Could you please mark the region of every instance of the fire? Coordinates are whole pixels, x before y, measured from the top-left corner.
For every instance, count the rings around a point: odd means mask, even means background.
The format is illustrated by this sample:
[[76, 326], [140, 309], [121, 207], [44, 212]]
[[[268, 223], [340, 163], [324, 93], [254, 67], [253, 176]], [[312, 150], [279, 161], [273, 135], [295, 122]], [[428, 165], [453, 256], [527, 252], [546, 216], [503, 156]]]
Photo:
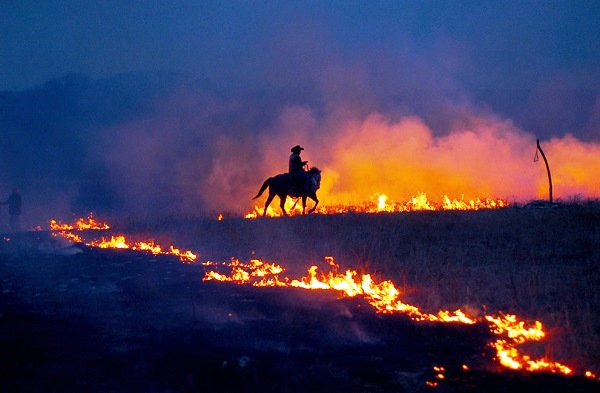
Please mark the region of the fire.
[[[285, 208], [287, 212], [291, 215], [298, 215], [302, 213], [302, 208], [301, 203], [299, 199], [287, 198], [285, 202]], [[267, 209], [266, 216], [273, 217], [278, 217], [283, 215], [279, 206], [279, 203], [276, 197], [274, 201]], [[244, 217], [248, 219], [251, 218], [256, 218], [263, 215], [264, 205], [255, 205], [252, 212], [247, 213]], [[322, 213], [322, 215], [325, 211], [321, 209], [317, 209], [315, 212]]]
[[[331, 256], [324, 258], [330, 270], [321, 273], [316, 265], [311, 266], [304, 277], [293, 279], [281, 275], [286, 271], [280, 264], [253, 259], [245, 263], [233, 257], [229, 263], [221, 264], [209, 261], [201, 263], [207, 268], [203, 281], [231, 282], [237, 284], [248, 284], [258, 287], [290, 287], [311, 290], [332, 290], [344, 297], [361, 297], [379, 313], [383, 314], [402, 313], [414, 320], [438, 323], [453, 323], [468, 324], [485, 323], [496, 339], [488, 345], [496, 351], [496, 360], [504, 367], [515, 370], [540, 371], [573, 375], [573, 369], [563, 364], [545, 359], [534, 359], [520, 351], [517, 347], [530, 342], [538, 342], [544, 339], [546, 335], [540, 320], [530, 324], [511, 314], [486, 315], [476, 318], [468, 315], [460, 309], [452, 311], [440, 310], [434, 314], [423, 311], [416, 306], [405, 303], [401, 300], [402, 293], [391, 280], [378, 281], [367, 273], [360, 274], [354, 270], [339, 271], [340, 267]], [[164, 254], [177, 256], [182, 262], [195, 262], [198, 256], [191, 251], [183, 251], [171, 245], [167, 251], [153, 241], [143, 242], [130, 242], [123, 234], [86, 242], [86, 246], [102, 248], [129, 249], [136, 251], [147, 252], [155, 255]], [[83, 242], [81, 236], [61, 229], [57, 234], [73, 241]], [[223, 274], [216, 270], [207, 270], [221, 266], [230, 270], [229, 274]], [[386, 206], [387, 199], [377, 196], [378, 207]], [[440, 367], [436, 379], [444, 379], [444, 369]], [[596, 380], [596, 375], [590, 371], [586, 371], [585, 376]], [[107, 224], [96, 223], [95, 228], [107, 229]], [[55, 228], [69, 227], [54, 221]], [[91, 223], [80, 218], [77, 222]], [[430, 386], [437, 386], [437, 382], [431, 382]], [[469, 370], [468, 366], [463, 365], [463, 370]], [[79, 227], [76, 223], [73, 228]]]
[[90, 213], [87, 218], [80, 218], [73, 224], [66, 224], [60, 223], [55, 220], [54, 219], [50, 220], [50, 230], [55, 231], [71, 231], [75, 230], [79, 231], [88, 230], [106, 230], [110, 229], [107, 223], [103, 223], [99, 222], [93, 218], [92, 214]]
[[[175, 246], [170, 246], [168, 252], [164, 252], [164, 254], [167, 254], [174, 255], [180, 258], [180, 260], [194, 262], [197, 258], [197, 254], [195, 254], [191, 251], [189, 250], [181, 251], [180, 249], [173, 247]], [[152, 252], [155, 253], [156, 255], [156, 252]]]
[[[444, 373], [446, 371], [444, 367], [440, 366], [433, 366], [433, 370], [435, 374], [435, 379], [440, 380], [444, 380], [446, 377]], [[439, 383], [435, 381], [427, 381], [426, 380], [425, 385], [429, 387], [435, 387], [439, 386]]]
[[[398, 202], [391, 199], [385, 194], [381, 193], [376, 193], [371, 196], [370, 201], [357, 204], [326, 206], [318, 206], [314, 213], [321, 214], [342, 214], [350, 212], [357, 213], [392, 213], [422, 211], [474, 210], [491, 209], [497, 209], [509, 206], [508, 202], [502, 199], [482, 198], [484, 199], [477, 198], [467, 201], [463, 199], [451, 199], [448, 195], [444, 195], [440, 204], [429, 200], [426, 193], [420, 192], [405, 202]], [[288, 198], [285, 204], [286, 211], [292, 215], [297, 215], [302, 213], [301, 205], [296, 199]], [[273, 203], [267, 208], [266, 216], [273, 217], [281, 217], [282, 213], [277, 203]], [[263, 209], [262, 205], [255, 205], [252, 212], [246, 214], [244, 218], [255, 218], [262, 215]]]
[[[573, 369], [560, 363], [543, 359], [535, 360], [519, 351], [517, 347], [525, 343], [540, 341], [546, 336], [541, 322], [536, 320], [531, 326], [511, 314], [495, 316], [486, 314], [483, 319], [474, 319], [459, 309], [454, 311], [441, 310], [434, 314], [421, 311], [418, 307], [404, 303], [400, 299], [401, 291], [389, 280], [378, 282], [372, 278], [370, 274], [361, 274], [349, 269], [342, 273], [338, 271], [339, 266], [334, 262], [332, 256], [325, 258], [332, 270], [324, 273], [318, 273], [318, 267], [314, 265], [309, 268], [306, 276], [299, 279], [279, 278], [285, 270], [279, 265], [254, 259], [245, 264], [234, 258], [226, 266], [232, 271], [228, 275], [212, 270], [207, 271], [203, 280], [210, 280], [260, 286], [296, 287], [311, 290], [330, 290], [338, 292], [342, 296], [350, 297], [361, 296], [379, 313], [402, 313], [417, 321], [470, 324], [487, 323], [491, 333], [498, 337], [489, 345], [496, 350], [496, 358], [502, 366], [516, 370], [541, 371], [573, 375]], [[205, 267], [213, 267], [218, 265], [211, 262], [204, 262]]]
[[[420, 204], [421, 192], [426, 194], [430, 207], [438, 210], [499, 208], [510, 198], [522, 204], [532, 200], [548, 198], [548, 181], [544, 162], [532, 162], [536, 151], [536, 136], [519, 129], [510, 119], [471, 113], [467, 111], [445, 127], [435, 129], [417, 116], [390, 117], [380, 113], [357, 115], [350, 113], [345, 116], [328, 118], [322, 124], [314, 118], [306, 129], [315, 129], [315, 134], [297, 134], [298, 124], [290, 124], [290, 136], [261, 139], [261, 149], [265, 151], [260, 167], [260, 173], [248, 195], [253, 194], [265, 177], [287, 170], [287, 152], [282, 150], [282, 146], [293, 146], [299, 137], [303, 142], [303, 159], [322, 168], [322, 182], [317, 194], [324, 207], [318, 210], [322, 215], [348, 211], [367, 212], [406, 211], [400, 206], [396, 206], [390, 199], [395, 199], [412, 210], [418, 208], [410, 202], [415, 202], [420, 209], [427, 209], [427, 203]], [[582, 141], [568, 134], [563, 137], [541, 141], [552, 172], [554, 199], [567, 200], [574, 196], [591, 199], [600, 197], [600, 142]], [[245, 205], [250, 218], [262, 214], [262, 206]], [[279, 206], [266, 214], [279, 216]], [[278, 205], [277, 197], [273, 205]], [[376, 194], [375, 201], [370, 200]]]
[[[257, 259], [253, 259], [247, 264], [242, 263], [237, 258], [232, 258], [230, 262], [227, 266], [232, 270], [229, 276], [223, 275], [215, 271], [208, 271], [204, 280], [212, 280], [233, 282], [239, 284], [251, 283], [256, 286], [285, 286], [286, 284], [278, 281], [278, 274], [283, 273], [283, 268], [275, 264], [261, 261]], [[204, 266], [210, 266], [214, 264], [211, 262], [204, 262]]]
[[87, 218], [80, 218], [72, 224], [61, 223], [53, 219], [49, 221], [50, 230], [54, 232], [52, 236], [59, 236], [75, 243], [81, 243], [84, 241], [80, 235], [72, 231], [106, 230], [111, 229], [107, 223], [100, 222], [93, 218], [92, 212], [90, 213]]
[[559, 372], [568, 376], [573, 373], [572, 369], [559, 363], [553, 362], [549, 362], [543, 359], [539, 360], [532, 360], [529, 356], [519, 354], [515, 347], [520, 344], [531, 341], [540, 341], [546, 336], [541, 322], [537, 321], [531, 326], [525, 326], [525, 321], [519, 321], [515, 315], [503, 315], [496, 317], [486, 315], [485, 319], [489, 324], [491, 331], [496, 334], [504, 337], [497, 340], [490, 345], [496, 349], [498, 358], [501, 364], [509, 368], [517, 370], [523, 369], [529, 371], [542, 371]]
[[91, 246], [101, 248], [107, 248], [128, 249], [132, 247], [126, 242], [125, 236], [111, 236], [111, 239], [103, 238], [99, 241], [93, 241], [88, 244]]
[[72, 242], [83, 243], [87, 246], [101, 248], [128, 249], [146, 252], [156, 255], [160, 254], [177, 256], [183, 262], [194, 262], [198, 256], [189, 250], [181, 250], [173, 246], [169, 246], [165, 252], [161, 246], [152, 241], [144, 242], [145, 241], [132, 242], [126, 239], [125, 235], [120, 235], [108, 237], [103, 237], [99, 240], [92, 240], [85, 242], [80, 234], [71, 231], [105, 230], [111, 228], [105, 223], [101, 223], [94, 220], [91, 215], [87, 219], [79, 218], [74, 224], [63, 224], [59, 223], [55, 220], [50, 220], [50, 226], [53, 231], [57, 231], [53, 236], [60, 236]]
[[444, 376], [445, 369], [444, 367], [438, 366], [434, 366], [433, 368], [436, 373], [436, 378], [441, 380], [445, 379], [445, 374]]
[[57, 233], [52, 234], [54, 235], [52, 236], [60, 236], [72, 242], [77, 243], [82, 243], [83, 241], [80, 235], [78, 234], [66, 231], [61, 231]]
[[160, 254], [177, 256], [182, 262], [194, 262], [198, 256], [189, 250], [183, 251], [173, 246], [170, 246], [167, 251], [163, 251], [162, 247], [152, 241], [148, 242], [143, 242], [141, 241], [132, 243], [127, 240], [125, 236], [121, 235], [116, 236], [112, 236], [109, 238], [102, 238], [99, 240], [94, 240], [85, 244], [94, 247], [102, 248], [131, 249], [131, 250], [148, 252], [154, 255], [158, 255]]

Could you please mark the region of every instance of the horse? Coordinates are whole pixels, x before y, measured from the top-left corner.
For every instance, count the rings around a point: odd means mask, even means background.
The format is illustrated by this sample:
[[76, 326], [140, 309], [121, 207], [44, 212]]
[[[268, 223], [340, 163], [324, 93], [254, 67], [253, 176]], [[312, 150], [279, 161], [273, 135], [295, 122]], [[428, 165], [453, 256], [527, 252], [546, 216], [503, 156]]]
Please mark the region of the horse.
[[252, 199], [258, 199], [268, 187], [269, 191], [268, 197], [265, 203], [265, 207], [263, 213], [265, 217], [268, 207], [276, 195], [280, 198], [280, 206], [284, 215], [288, 215], [285, 209], [285, 202], [288, 195], [294, 198], [302, 198], [302, 214], [305, 214], [306, 203], [307, 197], [315, 201], [315, 205], [308, 211], [311, 213], [315, 210], [319, 202], [315, 192], [320, 188], [321, 176], [321, 170], [315, 167], [306, 171], [309, 178], [309, 191], [303, 193], [295, 190], [293, 179], [291, 174], [287, 173], [280, 174], [266, 179], [256, 196]]

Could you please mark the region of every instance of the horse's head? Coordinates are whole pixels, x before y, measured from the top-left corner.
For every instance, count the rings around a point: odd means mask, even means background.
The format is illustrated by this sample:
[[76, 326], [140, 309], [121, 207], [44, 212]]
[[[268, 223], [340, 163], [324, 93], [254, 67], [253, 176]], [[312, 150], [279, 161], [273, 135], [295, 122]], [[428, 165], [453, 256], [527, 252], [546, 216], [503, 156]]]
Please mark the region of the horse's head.
[[309, 177], [312, 191], [315, 192], [320, 188], [321, 176], [321, 170], [315, 167], [313, 167], [309, 169], [307, 173]]

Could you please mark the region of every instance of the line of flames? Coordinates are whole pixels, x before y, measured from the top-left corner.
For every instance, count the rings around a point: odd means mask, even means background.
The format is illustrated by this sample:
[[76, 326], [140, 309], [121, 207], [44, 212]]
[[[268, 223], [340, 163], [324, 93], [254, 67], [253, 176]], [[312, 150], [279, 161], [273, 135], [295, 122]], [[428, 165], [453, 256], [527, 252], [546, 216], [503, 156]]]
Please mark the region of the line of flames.
[[[535, 360], [519, 351], [516, 347], [527, 342], [540, 341], [546, 336], [541, 321], [536, 321], [531, 325], [511, 314], [500, 314], [499, 316], [485, 315], [483, 319], [472, 319], [459, 309], [454, 311], [438, 311], [437, 315], [421, 311], [418, 307], [404, 303], [400, 298], [401, 293], [391, 280], [377, 282], [368, 274], [359, 275], [355, 270], [348, 270], [343, 273], [337, 272], [339, 267], [331, 257], [326, 257], [328, 263], [332, 268], [330, 272], [318, 273], [318, 267], [313, 265], [308, 270], [308, 275], [299, 279], [279, 278], [284, 271], [280, 265], [255, 259], [246, 264], [234, 258], [224, 266], [232, 271], [228, 274], [222, 274], [214, 270], [207, 271], [203, 280], [208, 281], [212, 280], [240, 284], [249, 284], [259, 287], [271, 286], [338, 291], [341, 295], [350, 297], [361, 296], [380, 313], [402, 313], [417, 321], [446, 322], [469, 324], [485, 322], [497, 339], [489, 344], [496, 352], [496, 359], [502, 366], [515, 370], [540, 371], [573, 375], [573, 369], [561, 363], [542, 359]], [[590, 378], [597, 378], [591, 371], [586, 371], [584, 375]], [[203, 264], [207, 267], [221, 266], [209, 261]]]
[[140, 241], [133, 243], [128, 241], [124, 235], [119, 235], [117, 236], [112, 236], [109, 238], [104, 238], [86, 243], [86, 245], [93, 247], [103, 248], [132, 249], [130, 250], [148, 252], [154, 255], [159, 255], [159, 254], [176, 256], [183, 262], [195, 262], [198, 255], [189, 250], [183, 251], [171, 245], [167, 250], [163, 250], [163, 247], [153, 241], [145, 242]]
[[[371, 201], [349, 206], [318, 206], [313, 213], [322, 214], [369, 213], [390, 213], [422, 211], [476, 210], [504, 208], [508, 206], [507, 201], [500, 199], [484, 198], [482, 199], [478, 198], [468, 201], [452, 199], [446, 195], [443, 196], [441, 203], [434, 203], [428, 199], [426, 193], [419, 192], [406, 202], [398, 202], [390, 199], [387, 195], [377, 193], [371, 196]], [[286, 211], [292, 215], [302, 213], [301, 202], [288, 197], [285, 204]], [[266, 215], [270, 217], [278, 217], [282, 215], [281, 209], [277, 203], [274, 203], [267, 208]], [[253, 211], [246, 214], [244, 218], [256, 218], [262, 215], [264, 206], [257, 205], [253, 207]]]
[[[489, 344], [496, 352], [496, 359], [503, 366], [514, 370], [541, 371], [573, 375], [573, 370], [564, 364], [544, 359], [535, 360], [519, 351], [516, 346], [529, 342], [542, 340], [545, 336], [542, 323], [537, 321], [530, 325], [511, 314], [502, 314], [498, 316], [486, 315], [482, 318], [475, 319], [468, 316], [461, 310], [450, 311], [440, 310], [436, 315], [421, 311], [418, 307], [402, 302], [400, 298], [401, 294], [391, 280], [377, 282], [368, 274], [359, 275], [355, 270], [347, 270], [343, 273], [339, 273], [339, 266], [332, 257], [325, 257], [326, 262], [332, 268], [328, 272], [320, 273], [316, 265], [309, 267], [307, 275], [299, 279], [279, 278], [285, 270], [281, 265], [253, 259], [248, 263], [244, 263], [233, 257], [229, 263], [220, 264], [210, 261], [201, 263], [208, 268], [223, 266], [230, 270], [230, 274], [222, 274], [215, 270], [208, 270], [202, 281], [215, 281], [248, 284], [259, 287], [292, 287], [310, 290], [331, 290], [348, 297], [362, 296], [378, 313], [402, 313], [417, 321], [471, 324], [486, 322], [489, 330], [499, 338]], [[55, 236], [61, 236], [71, 241], [83, 243], [90, 247], [123, 249], [176, 256], [183, 262], [191, 263], [197, 261], [197, 254], [170, 246], [167, 251], [153, 241], [130, 243], [123, 234], [84, 243], [80, 235], [72, 231], [97, 230], [104, 230], [109, 228], [108, 224], [96, 222], [90, 215], [87, 219], [80, 219], [73, 225], [59, 223], [52, 219], [50, 224]], [[587, 370], [583, 375], [592, 379], [597, 379], [597, 375]]]
[[85, 244], [87, 246], [101, 248], [130, 249], [136, 251], [141, 251], [150, 253], [154, 255], [173, 255], [179, 258], [183, 262], [195, 262], [198, 256], [190, 250], [182, 250], [172, 245], [165, 249], [160, 245], [153, 241], [143, 242], [144, 241], [133, 242], [129, 241], [124, 235], [120, 235], [108, 237], [103, 237], [99, 240], [84, 241], [81, 235], [72, 231], [81, 231], [106, 230], [110, 228], [107, 223], [101, 223], [93, 219], [90, 213], [87, 219], [81, 218], [77, 220], [74, 224], [66, 224], [60, 223], [55, 220], [50, 220], [50, 228], [54, 236], [60, 236], [72, 242]]
[[55, 231], [67, 231], [100, 230], [106, 230], [111, 229], [107, 223], [100, 222], [93, 218], [93, 215], [90, 213], [87, 218], [79, 218], [75, 223], [71, 224], [61, 223], [55, 220], [54, 219], [50, 220], [50, 230]]

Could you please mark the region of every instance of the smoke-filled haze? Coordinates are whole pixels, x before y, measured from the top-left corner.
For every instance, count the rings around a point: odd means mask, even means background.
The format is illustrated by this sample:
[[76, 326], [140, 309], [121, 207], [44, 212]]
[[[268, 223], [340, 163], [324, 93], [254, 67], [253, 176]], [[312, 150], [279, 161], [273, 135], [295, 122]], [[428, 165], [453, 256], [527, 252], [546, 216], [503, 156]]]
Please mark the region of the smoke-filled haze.
[[[592, 1], [521, 2], [383, 1], [270, 2], [214, 1], [53, 2], [7, 1], [0, 8], [0, 199], [7, 198], [13, 186], [19, 187], [24, 198], [24, 222], [34, 226], [50, 217], [88, 212], [154, 214], [183, 213], [246, 212], [254, 205], [250, 199], [268, 176], [286, 171], [291, 146], [304, 146], [303, 158], [324, 171], [319, 197], [323, 204], [346, 204], [367, 201], [375, 193], [382, 193], [402, 202], [422, 191], [433, 201], [447, 195], [452, 198], [491, 197], [523, 202], [547, 197], [547, 176], [543, 161], [533, 162], [538, 137], [551, 165], [555, 198], [600, 198], [600, 20], [600, 4]], [[0, 206], [0, 226], [6, 223], [7, 210]]]

